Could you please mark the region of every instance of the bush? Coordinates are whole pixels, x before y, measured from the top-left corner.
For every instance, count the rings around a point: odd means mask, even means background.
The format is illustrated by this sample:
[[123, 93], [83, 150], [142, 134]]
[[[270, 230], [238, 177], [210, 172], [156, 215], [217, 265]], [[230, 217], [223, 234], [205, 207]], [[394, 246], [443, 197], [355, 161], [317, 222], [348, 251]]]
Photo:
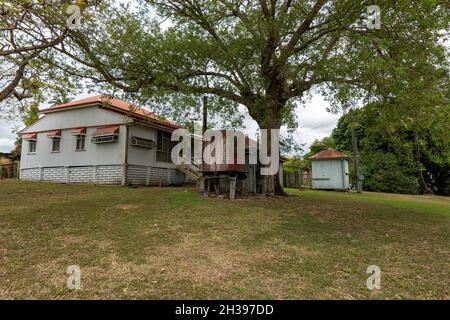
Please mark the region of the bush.
[[417, 177], [407, 168], [405, 168], [398, 163], [396, 156], [390, 153], [370, 153], [370, 155], [365, 156], [361, 155], [363, 165], [362, 167], [362, 171], [365, 177], [363, 184], [365, 190], [370, 191], [409, 194], [419, 194], [420, 188]]

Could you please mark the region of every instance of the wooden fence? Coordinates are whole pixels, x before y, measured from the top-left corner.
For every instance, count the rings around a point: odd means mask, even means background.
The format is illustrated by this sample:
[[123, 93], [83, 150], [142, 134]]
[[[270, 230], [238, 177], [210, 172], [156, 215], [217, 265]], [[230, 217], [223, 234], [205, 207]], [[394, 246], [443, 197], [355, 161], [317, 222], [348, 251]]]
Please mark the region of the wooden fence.
[[19, 179], [19, 163], [14, 163], [10, 164], [0, 164], [0, 180], [5, 179]]
[[283, 185], [284, 187], [293, 188], [311, 188], [311, 176], [309, 172], [283, 172]]

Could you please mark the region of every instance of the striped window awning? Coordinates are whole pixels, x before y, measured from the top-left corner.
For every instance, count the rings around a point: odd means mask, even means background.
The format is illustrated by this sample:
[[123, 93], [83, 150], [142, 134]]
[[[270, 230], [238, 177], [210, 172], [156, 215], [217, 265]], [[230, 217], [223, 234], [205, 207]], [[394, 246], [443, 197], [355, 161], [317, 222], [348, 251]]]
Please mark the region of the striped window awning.
[[52, 130], [54, 131], [47, 132], [47, 137], [52, 138], [61, 138], [61, 130]]
[[93, 134], [92, 135], [93, 137], [104, 136], [114, 135], [118, 135], [119, 131], [119, 126], [109, 126], [107, 127], [103, 127], [97, 128]]
[[85, 135], [86, 133], [86, 128], [76, 128], [74, 129], [73, 129], [69, 132], [73, 135]]
[[24, 140], [36, 140], [37, 138], [37, 133], [27, 133], [29, 134], [23, 134], [22, 137]]

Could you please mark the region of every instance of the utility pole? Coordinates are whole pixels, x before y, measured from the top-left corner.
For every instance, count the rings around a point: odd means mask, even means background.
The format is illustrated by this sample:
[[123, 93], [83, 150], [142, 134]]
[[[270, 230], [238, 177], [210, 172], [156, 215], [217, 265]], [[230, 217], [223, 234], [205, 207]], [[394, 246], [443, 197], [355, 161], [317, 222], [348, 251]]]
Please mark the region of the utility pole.
[[[202, 131], [203, 136], [207, 130], [208, 114], [208, 97], [205, 93], [205, 95], [203, 95], [203, 116]], [[209, 88], [209, 80], [207, 75], [205, 75], [205, 83], [207, 88]], [[205, 67], [205, 74], [206, 74], [208, 66], [206, 64]], [[202, 149], [202, 154], [203, 152], [204, 146]]]
[[[205, 193], [205, 189], [207, 186], [207, 188], [206, 192], [208, 192], [209, 191], [210, 181], [208, 181], [208, 185], [206, 186], [205, 180], [204, 177], [204, 173], [205, 169], [203, 155], [204, 157], [204, 152], [206, 145], [203, 139], [204, 135], [207, 130], [208, 118], [208, 99], [207, 95], [203, 95], [202, 100], [203, 104], [202, 105], [202, 138], [201, 136], [202, 141], [200, 168], [203, 173], [198, 181], [199, 190], [204, 191]], [[208, 76], [205, 75], [205, 82], [207, 87], [209, 88], [209, 83]], [[205, 65], [205, 74], [207, 70], [207, 65]]]
[[[203, 101], [202, 112], [203, 117], [202, 118], [202, 135], [201, 140], [202, 138], [201, 159], [202, 159], [200, 163], [201, 167], [201, 171], [205, 171], [204, 170], [203, 154], [206, 146], [204, 140], [203, 142], [203, 137], [205, 133], [207, 130], [207, 126], [208, 118], [207, 120], [208, 112], [208, 97], [204, 94], [202, 101]], [[199, 190], [203, 190], [204, 191], [206, 186], [205, 183], [203, 176], [199, 178]], [[209, 184], [208, 187], [209, 189]]]
[[[203, 137], [206, 131], [207, 131], [208, 113], [208, 98], [205, 94], [205, 96], [203, 96], [203, 110], [202, 129], [202, 160], [203, 158], [203, 154], [206, 146], [204, 140], [203, 142]], [[203, 160], [202, 162], [202, 168], [203, 166]]]
[[203, 135], [207, 129], [207, 120], [208, 110], [207, 112], [208, 106], [208, 98], [205, 94], [205, 96], [203, 96], [203, 115], [202, 130]]
[[353, 123], [352, 128], [352, 138], [353, 154], [355, 167], [356, 183], [356, 188], [358, 193], [362, 193], [362, 177], [360, 176], [359, 159], [359, 155], [357, 138], [356, 133], [355, 126]]

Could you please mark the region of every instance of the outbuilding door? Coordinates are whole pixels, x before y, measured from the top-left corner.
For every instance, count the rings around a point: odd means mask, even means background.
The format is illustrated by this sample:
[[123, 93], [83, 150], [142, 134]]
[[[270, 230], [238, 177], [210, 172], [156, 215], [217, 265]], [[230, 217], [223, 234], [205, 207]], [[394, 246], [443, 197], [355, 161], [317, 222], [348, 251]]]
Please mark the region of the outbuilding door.
[[323, 161], [313, 161], [312, 165], [312, 169], [313, 189], [330, 189], [334, 187], [331, 184], [331, 179], [330, 174], [332, 166], [332, 162], [325, 160], [321, 160]]

